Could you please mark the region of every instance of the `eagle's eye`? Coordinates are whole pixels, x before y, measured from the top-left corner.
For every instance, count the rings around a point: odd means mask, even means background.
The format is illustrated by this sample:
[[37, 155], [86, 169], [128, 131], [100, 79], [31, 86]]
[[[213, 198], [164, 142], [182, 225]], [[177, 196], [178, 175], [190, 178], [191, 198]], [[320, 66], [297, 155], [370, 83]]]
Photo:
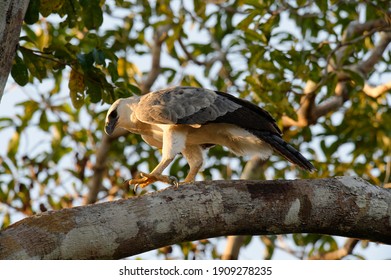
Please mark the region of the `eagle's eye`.
[[116, 110], [113, 110], [109, 115], [109, 119], [114, 119], [118, 118], [118, 115]]

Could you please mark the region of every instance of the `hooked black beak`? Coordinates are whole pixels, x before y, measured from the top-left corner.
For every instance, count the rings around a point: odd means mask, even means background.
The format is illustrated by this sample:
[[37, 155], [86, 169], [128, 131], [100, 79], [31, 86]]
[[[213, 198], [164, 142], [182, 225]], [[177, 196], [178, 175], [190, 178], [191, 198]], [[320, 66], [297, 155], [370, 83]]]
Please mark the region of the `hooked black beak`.
[[115, 129], [117, 125], [118, 118], [110, 118], [112, 119], [108, 119], [110, 120], [106, 122], [105, 129], [106, 134], [111, 135], [112, 135], [112, 134]]

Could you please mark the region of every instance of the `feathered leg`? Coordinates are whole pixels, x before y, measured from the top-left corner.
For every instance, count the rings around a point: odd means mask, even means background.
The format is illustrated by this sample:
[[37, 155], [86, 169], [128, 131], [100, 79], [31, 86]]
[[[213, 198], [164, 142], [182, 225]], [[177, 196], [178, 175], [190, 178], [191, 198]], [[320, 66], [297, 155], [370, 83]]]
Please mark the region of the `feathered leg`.
[[196, 176], [200, 170], [203, 164], [203, 150], [201, 146], [195, 145], [190, 145], [192, 146], [187, 146], [182, 152], [182, 154], [188, 162], [190, 169], [184, 181], [182, 182], [185, 183], [194, 182]]
[[162, 159], [158, 165], [154, 169], [150, 174], [140, 173], [142, 178], [132, 179], [128, 181], [129, 185], [135, 185], [134, 191], [136, 191], [138, 186], [139, 187], [143, 188], [157, 181], [165, 182], [165, 183], [177, 185], [178, 180], [175, 177], [171, 176], [162, 175], [162, 173], [167, 166], [174, 160], [175, 156], [183, 150], [185, 146], [186, 136], [183, 132], [175, 130], [176, 127], [168, 126], [163, 128], [163, 138]]

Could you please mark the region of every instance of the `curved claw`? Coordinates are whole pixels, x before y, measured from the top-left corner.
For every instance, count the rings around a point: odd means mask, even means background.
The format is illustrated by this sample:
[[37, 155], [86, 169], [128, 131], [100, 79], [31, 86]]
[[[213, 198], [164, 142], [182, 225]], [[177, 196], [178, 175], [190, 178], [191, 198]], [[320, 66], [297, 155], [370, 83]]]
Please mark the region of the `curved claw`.
[[174, 186], [176, 187], [174, 188], [178, 188], [179, 187], [179, 183], [178, 179], [174, 176], [169, 176], [170, 184]]
[[134, 195], [135, 194], [137, 194], [137, 191], [139, 187], [139, 184], [135, 184], [133, 188]]
[[138, 188], [143, 188], [155, 182], [159, 181], [170, 184], [178, 188], [179, 184], [179, 182], [177, 178], [173, 176], [168, 177], [168, 176], [163, 175], [159, 174], [152, 174], [140, 173], [140, 178], [137, 178], [128, 180], [129, 187], [130, 185], [134, 185], [133, 190], [133, 191], [136, 195]]

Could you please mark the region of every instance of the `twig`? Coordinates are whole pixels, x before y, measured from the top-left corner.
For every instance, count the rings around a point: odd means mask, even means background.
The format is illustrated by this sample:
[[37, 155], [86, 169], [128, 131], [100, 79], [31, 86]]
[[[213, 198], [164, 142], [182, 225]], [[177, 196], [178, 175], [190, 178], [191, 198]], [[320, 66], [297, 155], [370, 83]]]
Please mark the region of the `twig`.
[[382, 32], [380, 41], [377, 45], [372, 51], [369, 57], [365, 60], [358, 64], [358, 68], [363, 75], [368, 75], [368, 73], [372, 70], [374, 66], [382, 57], [384, 52], [391, 41], [391, 31], [387, 32], [383, 33]]
[[307, 125], [312, 124], [317, 120], [313, 116], [314, 103], [316, 95], [315, 94], [318, 84], [317, 84], [311, 80], [308, 80], [304, 89], [303, 96], [301, 99], [301, 106], [297, 112], [298, 120], [296, 121], [287, 116], [282, 116], [282, 120], [284, 128], [293, 126], [302, 127], [309, 126]]
[[142, 83], [141, 88], [142, 93], [144, 94], [149, 92], [153, 84], [156, 80], [158, 76], [160, 73], [161, 68], [160, 64], [161, 52], [161, 48], [164, 41], [167, 37], [167, 33], [168, 31], [171, 27], [171, 25], [165, 25], [159, 27], [155, 30], [154, 39], [151, 52], [152, 54], [152, 62], [151, 69], [145, 81]]
[[338, 260], [343, 258], [351, 254], [352, 254], [353, 251], [355, 247], [359, 242], [359, 239], [350, 238], [348, 239], [347, 239], [343, 247], [337, 250], [317, 255], [310, 258], [308, 259], [317, 260]]
[[391, 81], [381, 85], [373, 87], [367, 84], [364, 85], [363, 92], [367, 95], [373, 98], [377, 98], [383, 94], [391, 90]]

